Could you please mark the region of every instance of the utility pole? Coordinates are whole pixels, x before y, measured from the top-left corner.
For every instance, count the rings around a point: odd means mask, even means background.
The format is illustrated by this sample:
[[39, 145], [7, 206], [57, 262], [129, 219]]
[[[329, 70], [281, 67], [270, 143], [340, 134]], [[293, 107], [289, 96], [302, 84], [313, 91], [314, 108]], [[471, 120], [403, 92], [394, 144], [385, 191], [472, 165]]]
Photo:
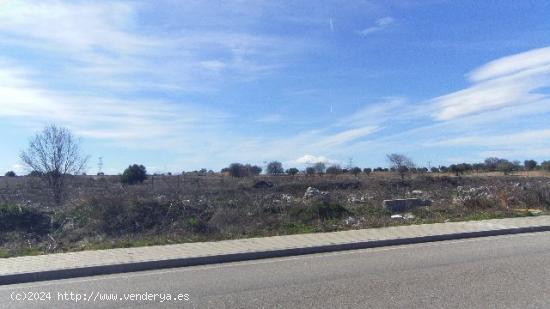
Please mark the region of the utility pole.
[[348, 162], [347, 169], [350, 170], [353, 168], [353, 157], [350, 157], [348, 160]]
[[96, 174], [101, 175], [103, 174], [103, 157], [99, 157], [98, 162], [98, 173]]

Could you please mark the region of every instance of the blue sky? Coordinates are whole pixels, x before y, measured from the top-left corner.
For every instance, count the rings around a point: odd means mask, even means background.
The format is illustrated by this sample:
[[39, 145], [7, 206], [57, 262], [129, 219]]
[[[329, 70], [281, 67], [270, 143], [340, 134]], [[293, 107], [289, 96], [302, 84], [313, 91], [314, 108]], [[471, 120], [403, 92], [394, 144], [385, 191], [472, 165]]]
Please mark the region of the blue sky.
[[103, 157], [105, 172], [117, 173], [130, 163], [144, 163], [152, 173], [209, 168], [217, 170], [233, 162], [262, 163], [279, 159], [287, 168], [320, 161], [346, 165], [350, 157], [358, 166], [386, 166], [385, 155], [394, 151], [410, 155], [418, 165], [435, 165], [466, 161], [480, 161], [491, 155], [513, 159], [550, 159], [550, 17], [550, 1], [325, 1], [321, 3], [308, 1], [19, 1], [0, 0], [0, 128], [2, 135], [0, 170], [24, 172], [18, 155], [33, 134], [49, 122], [66, 126], [83, 139], [83, 149], [92, 156], [88, 172], [96, 173], [98, 157]]

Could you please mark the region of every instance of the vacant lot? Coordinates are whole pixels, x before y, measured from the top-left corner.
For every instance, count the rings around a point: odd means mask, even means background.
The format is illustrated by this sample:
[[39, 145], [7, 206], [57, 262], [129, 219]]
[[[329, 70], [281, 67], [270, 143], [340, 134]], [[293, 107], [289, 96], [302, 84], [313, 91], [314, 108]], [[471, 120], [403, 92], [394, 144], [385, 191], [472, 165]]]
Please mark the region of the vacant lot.
[[[0, 177], [0, 257], [28, 254], [37, 254], [67, 251], [235, 238], [377, 227], [402, 224], [410, 224], [532, 215], [543, 213], [550, 207], [550, 178], [543, 173], [505, 176], [494, 174], [477, 174], [458, 177], [440, 174], [419, 174], [407, 177], [404, 182], [392, 173], [377, 173], [369, 175], [307, 176], [264, 176], [237, 178], [215, 174], [206, 176], [151, 176], [141, 185], [125, 186], [120, 183], [118, 176], [77, 176], [70, 179], [63, 205], [57, 206], [51, 201], [47, 189], [39, 178], [27, 177]], [[417, 198], [431, 202], [429, 206], [416, 207], [394, 214], [383, 208], [383, 201], [398, 198]]]

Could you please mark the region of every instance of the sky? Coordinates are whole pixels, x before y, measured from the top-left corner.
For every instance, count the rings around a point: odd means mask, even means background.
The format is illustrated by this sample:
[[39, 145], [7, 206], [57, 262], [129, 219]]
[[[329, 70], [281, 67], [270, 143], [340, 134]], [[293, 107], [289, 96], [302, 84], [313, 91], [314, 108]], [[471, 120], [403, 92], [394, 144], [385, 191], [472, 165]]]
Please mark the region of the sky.
[[103, 172], [116, 174], [132, 163], [144, 164], [150, 172], [178, 172], [204, 168], [218, 170], [234, 162], [263, 165], [277, 159], [286, 167], [302, 167], [317, 162], [365, 167], [387, 166], [386, 153], [405, 153], [419, 166], [433, 166], [464, 162], [478, 162], [491, 155], [516, 160], [550, 160], [550, 1], [445, 1], [441, 0], [327, 1], [183, 1], [167, 0], [145, 1], [22, 1], [0, 0], [0, 171], [26, 172], [18, 156], [32, 136], [50, 123], [66, 127], [82, 140], [83, 152], [90, 155], [88, 173], [97, 173], [99, 157], [103, 160]]

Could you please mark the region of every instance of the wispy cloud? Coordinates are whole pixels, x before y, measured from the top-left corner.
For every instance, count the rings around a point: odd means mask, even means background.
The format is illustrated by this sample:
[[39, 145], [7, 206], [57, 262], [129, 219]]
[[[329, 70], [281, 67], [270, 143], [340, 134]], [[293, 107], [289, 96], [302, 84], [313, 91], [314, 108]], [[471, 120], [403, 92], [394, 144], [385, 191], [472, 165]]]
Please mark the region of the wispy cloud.
[[357, 32], [359, 35], [366, 36], [375, 32], [377, 32], [386, 28], [395, 22], [394, 18], [388, 16], [377, 19], [374, 23], [374, 25], [364, 29]]
[[475, 70], [469, 74], [470, 80], [475, 83], [468, 88], [433, 99], [433, 117], [437, 120], [449, 120], [454, 118], [496, 110], [515, 105], [523, 105], [530, 104], [547, 99], [549, 95], [541, 90], [550, 86], [550, 48], [543, 48], [495, 60]]
[[248, 80], [261, 77], [281, 67], [283, 60], [302, 48], [299, 43], [291, 38], [285, 38], [264, 34], [259, 35], [233, 28], [197, 30], [191, 29], [177, 32], [155, 33], [139, 22], [139, 17], [146, 5], [133, 2], [87, 2], [45, 1], [20, 1], [12, 0], [2, 4], [0, 11], [0, 48], [17, 48], [18, 52], [33, 53], [40, 52], [42, 57], [47, 57], [48, 61], [39, 65], [43, 68], [41, 78], [50, 80], [58, 78], [80, 89], [85, 86], [124, 92], [147, 90], [172, 91], [212, 91], [220, 81], [220, 73], [226, 79], [241, 79]]
[[75, 132], [88, 137], [121, 141], [150, 139], [157, 137], [166, 137], [192, 126], [205, 128], [220, 123], [227, 118], [226, 114], [189, 104], [176, 104], [166, 101], [154, 100], [135, 100], [130, 102], [109, 97], [71, 95], [45, 89], [27, 79], [33, 73], [8, 67], [4, 63], [4, 67], [0, 69], [0, 91], [3, 95], [0, 99], [0, 117], [7, 117], [42, 123], [53, 122], [59, 122], [74, 128]]
[[330, 148], [357, 140], [375, 132], [379, 128], [376, 126], [367, 126], [363, 127], [350, 129], [340, 132], [326, 136], [321, 137], [321, 139], [313, 144], [314, 147], [326, 147]]
[[373, 102], [368, 104], [364, 107], [356, 111], [349, 116], [345, 117], [338, 122], [339, 125], [364, 126], [367, 125], [378, 125], [386, 122], [391, 119], [394, 120], [407, 114], [412, 108], [406, 104], [409, 103], [405, 97], [387, 97], [382, 99], [378, 102]]

